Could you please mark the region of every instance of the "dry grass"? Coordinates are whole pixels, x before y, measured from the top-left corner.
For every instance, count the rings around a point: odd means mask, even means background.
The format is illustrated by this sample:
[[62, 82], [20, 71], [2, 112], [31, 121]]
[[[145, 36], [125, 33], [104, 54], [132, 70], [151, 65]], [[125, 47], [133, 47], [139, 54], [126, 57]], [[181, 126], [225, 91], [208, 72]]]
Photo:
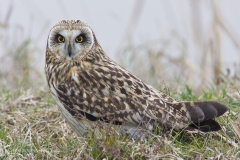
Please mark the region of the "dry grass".
[[240, 118], [239, 109], [240, 99], [234, 100], [226, 95], [223, 91], [219, 93], [215, 91], [207, 91], [201, 96], [194, 96], [190, 88], [186, 88], [186, 90], [174, 96], [178, 97], [184, 100], [207, 99], [211, 98], [218, 99], [228, 104], [231, 108], [231, 112], [218, 119], [223, 129], [217, 133], [209, 133], [205, 134], [181, 131], [182, 132], [174, 132], [162, 133], [157, 130], [151, 136], [151, 138], [141, 141], [135, 141], [118, 134], [118, 131], [110, 127], [108, 133], [104, 132], [99, 133], [90, 133], [85, 137], [78, 137], [74, 134], [69, 126], [65, 122], [48, 92], [27, 90], [23, 91], [15, 90], [2, 90], [0, 94], [0, 101], [1, 105], [0, 112], [0, 158], [3, 159], [75, 159], [165, 159], [219, 159], [233, 159], [240, 158], [239, 138]]

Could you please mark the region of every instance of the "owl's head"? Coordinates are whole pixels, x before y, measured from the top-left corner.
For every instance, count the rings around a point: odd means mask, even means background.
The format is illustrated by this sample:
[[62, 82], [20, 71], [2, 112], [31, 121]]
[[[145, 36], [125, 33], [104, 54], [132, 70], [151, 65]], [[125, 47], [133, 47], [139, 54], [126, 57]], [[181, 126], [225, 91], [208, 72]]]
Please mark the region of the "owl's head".
[[92, 30], [86, 23], [82, 22], [79, 20], [64, 20], [54, 25], [52, 29], [51, 29], [48, 37], [47, 48], [49, 48], [52, 53], [56, 56], [61, 59], [70, 60], [72, 60], [76, 58], [80, 58], [80, 59], [86, 55], [92, 48], [95, 42], [96, 41], [95, 36]]

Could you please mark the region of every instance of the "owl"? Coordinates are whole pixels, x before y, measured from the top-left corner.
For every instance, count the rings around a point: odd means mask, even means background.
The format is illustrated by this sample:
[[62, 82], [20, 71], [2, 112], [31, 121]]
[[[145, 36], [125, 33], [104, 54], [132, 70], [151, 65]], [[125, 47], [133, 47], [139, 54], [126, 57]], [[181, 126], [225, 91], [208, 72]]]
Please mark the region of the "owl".
[[139, 138], [147, 132], [151, 132], [158, 126], [167, 129], [179, 130], [183, 129], [190, 130], [196, 129], [203, 132], [217, 131], [221, 128], [215, 118], [221, 116], [230, 108], [222, 103], [215, 101], [183, 102], [179, 102], [149, 85], [145, 84], [144, 82], [124, 68], [109, 58], [102, 49], [93, 31], [89, 25], [79, 20], [64, 20], [52, 26], [47, 41], [46, 53], [45, 74], [50, 91], [62, 114], [73, 130], [80, 136], [82, 136], [92, 130], [99, 124], [110, 124], [119, 127], [121, 132], [135, 138]]

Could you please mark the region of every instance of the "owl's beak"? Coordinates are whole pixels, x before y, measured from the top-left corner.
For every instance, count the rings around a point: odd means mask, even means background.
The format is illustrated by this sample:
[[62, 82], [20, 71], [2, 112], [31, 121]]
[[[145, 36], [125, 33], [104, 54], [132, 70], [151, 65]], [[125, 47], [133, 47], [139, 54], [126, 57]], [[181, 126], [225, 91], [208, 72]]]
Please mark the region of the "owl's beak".
[[70, 44], [68, 46], [68, 54], [70, 58], [72, 54], [72, 48]]

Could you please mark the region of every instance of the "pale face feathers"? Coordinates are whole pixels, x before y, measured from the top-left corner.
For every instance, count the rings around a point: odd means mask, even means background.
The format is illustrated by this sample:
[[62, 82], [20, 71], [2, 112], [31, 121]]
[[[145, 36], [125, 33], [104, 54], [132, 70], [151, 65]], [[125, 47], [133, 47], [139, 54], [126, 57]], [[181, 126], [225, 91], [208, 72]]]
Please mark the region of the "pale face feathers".
[[72, 23], [77, 21], [64, 21], [67, 22], [72, 22], [70, 23], [59, 23], [54, 26], [50, 31], [47, 44], [51, 52], [56, 54], [56, 55], [59, 59], [68, 60], [80, 59], [86, 55], [92, 48], [95, 42], [94, 39], [94, 34], [92, 31], [90, 27], [83, 23], [74, 23], [76, 24]]

